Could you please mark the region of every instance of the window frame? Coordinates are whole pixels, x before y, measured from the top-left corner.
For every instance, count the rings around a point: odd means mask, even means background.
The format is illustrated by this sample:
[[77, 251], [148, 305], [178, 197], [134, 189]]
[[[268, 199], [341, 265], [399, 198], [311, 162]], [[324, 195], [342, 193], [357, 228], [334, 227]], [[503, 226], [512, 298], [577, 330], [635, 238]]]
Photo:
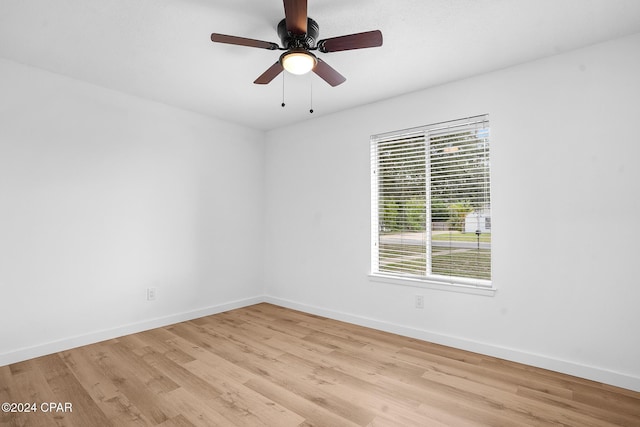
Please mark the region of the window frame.
[[[430, 152], [432, 135], [454, 134], [456, 128], [471, 129], [475, 126], [481, 129], [490, 129], [488, 114], [475, 116], [374, 135], [370, 136], [371, 176], [371, 244], [370, 248], [371, 260], [371, 270], [369, 276], [371, 281], [434, 289], [468, 293], [480, 295], [493, 296], [496, 290], [492, 276], [489, 280], [429, 273], [432, 258], [432, 234], [433, 228], [431, 202], [432, 189], [430, 164], [432, 156]], [[426, 166], [425, 185], [425, 249], [424, 260], [426, 269], [424, 275], [380, 271], [379, 261], [380, 257], [379, 247], [380, 237], [380, 179], [377, 174], [379, 162], [378, 144], [392, 138], [402, 139], [419, 138], [422, 134], [425, 140], [424, 161]], [[485, 155], [489, 158], [489, 176], [491, 171], [490, 136], [485, 137], [487, 146]], [[490, 201], [491, 186], [489, 178], [488, 187]], [[489, 263], [493, 264], [492, 251]]]

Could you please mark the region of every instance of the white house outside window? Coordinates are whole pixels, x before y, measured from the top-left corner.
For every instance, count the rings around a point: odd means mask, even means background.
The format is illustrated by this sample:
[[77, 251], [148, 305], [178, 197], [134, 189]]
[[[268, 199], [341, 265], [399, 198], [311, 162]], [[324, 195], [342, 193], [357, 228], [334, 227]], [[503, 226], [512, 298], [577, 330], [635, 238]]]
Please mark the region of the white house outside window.
[[489, 124], [488, 114], [469, 118], [371, 136], [372, 232], [372, 276], [403, 278], [425, 282], [473, 287], [491, 288], [491, 223]]

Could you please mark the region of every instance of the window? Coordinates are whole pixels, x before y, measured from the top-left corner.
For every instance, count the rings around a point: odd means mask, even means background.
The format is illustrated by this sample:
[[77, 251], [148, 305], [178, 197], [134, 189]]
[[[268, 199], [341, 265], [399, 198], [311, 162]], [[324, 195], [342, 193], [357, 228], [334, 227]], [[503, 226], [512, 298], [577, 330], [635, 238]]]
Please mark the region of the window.
[[491, 215], [490, 190], [489, 123], [487, 114], [470, 118], [377, 135], [371, 137], [372, 231], [372, 275], [418, 280], [429, 283], [491, 288]]

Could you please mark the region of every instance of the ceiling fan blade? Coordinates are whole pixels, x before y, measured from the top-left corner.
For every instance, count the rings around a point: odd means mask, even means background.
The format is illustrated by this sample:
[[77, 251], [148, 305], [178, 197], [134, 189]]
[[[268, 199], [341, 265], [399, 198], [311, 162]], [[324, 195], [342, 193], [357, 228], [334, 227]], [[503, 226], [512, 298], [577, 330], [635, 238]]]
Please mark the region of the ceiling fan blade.
[[317, 43], [318, 50], [324, 53], [364, 48], [377, 47], [382, 45], [383, 41], [382, 33], [378, 30], [370, 31], [321, 40]]
[[253, 82], [256, 84], [267, 84], [269, 83], [284, 70], [280, 62], [278, 61], [269, 68]]
[[346, 81], [346, 78], [339, 73], [325, 62], [318, 58], [317, 59], [317, 64], [313, 70], [315, 74], [316, 74], [324, 80], [333, 87], [337, 86]]
[[307, 33], [307, 0], [283, 0], [285, 13], [286, 30], [296, 35], [302, 35]]
[[211, 33], [211, 40], [214, 42], [230, 44], [251, 47], [261, 48], [270, 50], [274, 50], [279, 49], [279, 45], [275, 43], [264, 41], [247, 38], [240, 37], [221, 34], [215, 33]]

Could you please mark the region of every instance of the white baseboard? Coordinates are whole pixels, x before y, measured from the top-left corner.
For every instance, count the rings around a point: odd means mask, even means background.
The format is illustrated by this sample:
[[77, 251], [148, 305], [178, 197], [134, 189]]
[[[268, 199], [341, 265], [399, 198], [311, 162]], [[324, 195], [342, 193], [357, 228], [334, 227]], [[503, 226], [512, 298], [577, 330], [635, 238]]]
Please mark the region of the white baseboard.
[[322, 308], [280, 298], [265, 296], [264, 302], [358, 325], [439, 344], [537, 367], [640, 392], [640, 378], [626, 374], [596, 367], [579, 364], [542, 355], [525, 352], [518, 350], [436, 333], [342, 312]]
[[150, 319], [113, 328], [70, 337], [33, 346], [23, 348], [0, 354], [0, 366], [6, 365], [70, 349], [152, 329], [207, 316], [242, 307], [253, 305], [265, 301], [262, 296], [238, 300], [190, 311], [173, 314], [157, 318]]
[[234, 301], [187, 312], [183, 312], [103, 330], [28, 347], [0, 354], [0, 366], [6, 365], [122, 336], [215, 314], [264, 302], [354, 324], [478, 353], [546, 369], [640, 392], [640, 378], [627, 374], [553, 358], [546, 356], [474, 341], [395, 324], [361, 316], [318, 307], [280, 298], [267, 296], [258, 296]]

